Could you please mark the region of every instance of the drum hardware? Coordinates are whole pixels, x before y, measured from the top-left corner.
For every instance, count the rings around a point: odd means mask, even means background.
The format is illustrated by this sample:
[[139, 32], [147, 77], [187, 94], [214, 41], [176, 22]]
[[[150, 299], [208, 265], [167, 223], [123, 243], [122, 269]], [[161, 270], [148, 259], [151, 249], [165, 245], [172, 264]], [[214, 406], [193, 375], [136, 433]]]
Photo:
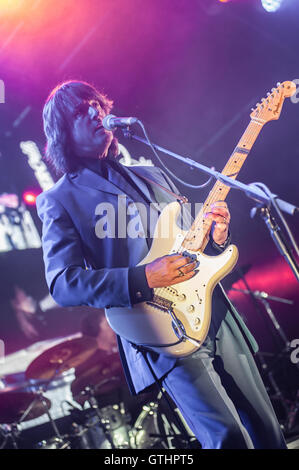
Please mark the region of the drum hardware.
[[89, 430], [97, 424], [97, 423], [90, 425], [86, 423], [84, 425], [78, 424], [74, 421], [71, 426], [71, 429], [68, 437], [70, 438], [72, 448], [89, 449], [93, 448], [89, 442], [88, 436]]
[[135, 423], [132, 430], [130, 432], [130, 440], [131, 448], [136, 449], [143, 449], [141, 448], [149, 449], [154, 448], [160, 442], [162, 446], [162, 438], [156, 433], [149, 432], [147, 428], [148, 426], [155, 427], [152, 431], [157, 431], [158, 429], [156, 420], [157, 416], [158, 403], [151, 402], [148, 404], [143, 406], [142, 410]]
[[11, 441], [14, 448], [18, 448], [17, 441], [21, 433], [19, 427], [23, 421], [31, 420], [46, 413], [50, 416], [49, 410], [51, 406], [51, 402], [41, 394], [37, 393], [22, 392], [18, 391], [14, 387], [13, 391], [4, 389], [0, 393], [0, 422], [5, 425], [2, 429], [1, 433], [4, 438], [4, 443], [0, 446], [3, 448]]
[[[98, 391], [105, 389], [110, 380], [106, 379], [101, 382], [94, 385], [86, 386], [79, 395], [78, 382], [74, 381], [76, 386], [71, 388], [77, 393], [76, 398], [77, 402], [89, 403], [90, 409], [94, 414], [94, 418], [92, 422], [91, 421], [82, 423], [82, 421], [76, 412], [73, 412], [75, 416], [75, 437], [81, 437], [89, 433], [89, 429], [93, 428], [96, 434], [96, 428], [100, 429], [99, 435], [92, 440], [101, 440], [100, 446], [103, 448], [103, 437], [106, 441], [105, 448], [119, 449], [130, 448], [130, 428], [131, 416], [126, 407], [123, 401], [119, 399], [118, 403], [110, 404], [104, 404], [107, 400], [107, 395], [98, 395]], [[114, 389], [118, 391], [120, 380], [114, 381], [108, 385], [110, 390]], [[82, 446], [87, 449], [90, 444], [85, 442], [89, 438], [82, 437]], [[117, 397], [112, 395], [112, 399]]]
[[3, 439], [3, 441], [0, 446], [0, 450], [7, 448], [9, 446], [9, 442], [11, 442], [14, 449], [18, 449], [18, 447], [17, 443], [20, 433], [20, 432], [17, 425], [16, 424], [12, 424], [10, 425], [0, 425], [0, 435]]
[[[83, 407], [86, 402], [94, 412], [97, 418], [93, 425], [100, 428], [110, 448], [129, 448], [130, 444], [129, 432], [131, 417], [127, 410], [122, 398], [122, 387], [125, 386], [125, 379], [119, 357], [118, 353], [112, 353], [98, 349], [89, 362], [88, 360], [75, 370], [76, 374], [76, 378], [71, 385], [71, 389], [74, 400]], [[90, 429], [89, 425], [86, 430]]]
[[[134, 348], [143, 355], [143, 356], [148, 368], [159, 391], [160, 399], [162, 396], [167, 407], [173, 418], [173, 422], [170, 420], [168, 420], [169, 426], [169, 430], [173, 438], [180, 439], [182, 444], [178, 444], [182, 447], [179, 448], [192, 448], [192, 437], [188, 433], [186, 428], [183, 424], [177, 413], [173, 402], [168, 395], [163, 387], [161, 382], [158, 378], [148, 358], [147, 354], [145, 354], [146, 350], [143, 346], [138, 345], [134, 345]], [[181, 431], [177, 434], [174, 424], [176, 422], [176, 427]]]
[[35, 449], [71, 449], [70, 442], [71, 441], [66, 440], [66, 436], [63, 438], [53, 437], [49, 439], [41, 441], [35, 446]]
[[[142, 410], [135, 422], [134, 426], [130, 432], [130, 438], [131, 448], [136, 449], [178, 449], [182, 448], [182, 442], [185, 446], [185, 434], [182, 435], [181, 429], [183, 426], [189, 437], [189, 446], [195, 448], [194, 444], [199, 448], [199, 444], [194, 435], [183, 420], [178, 410], [169, 410], [161, 399], [161, 392], [157, 397], [157, 401], [150, 402], [143, 406]], [[178, 421], [180, 422], [180, 427], [176, 426]], [[177, 419], [174, 419], [174, 412], [177, 416]]]
[[[98, 349], [98, 355], [93, 356], [91, 361], [86, 361], [94, 352], [93, 345], [89, 349], [87, 354], [82, 351], [86, 342], [78, 341], [74, 344], [72, 340], [57, 345], [45, 351], [32, 362], [28, 367], [25, 375], [28, 380], [17, 387], [7, 387], [0, 391], [0, 423], [6, 423], [0, 427], [0, 448], [10, 446], [18, 449], [18, 440], [21, 432], [19, 428], [22, 424], [41, 416], [46, 415], [54, 435], [48, 439], [44, 439], [34, 445], [34, 449], [62, 449], [83, 448], [100, 449], [161, 448], [168, 448], [168, 440], [173, 437], [167, 432], [170, 425], [162, 426], [160, 422], [159, 407], [155, 396], [140, 411], [141, 403], [132, 413], [136, 411], [135, 424], [129, 411], [130, 400], [126, 395], [126, 390], [121, 389], [124, 383], [124, 379], [118, 355], [106, 353]], [[59, 403], [68, 403], [73, 409], [71, 413], [73, 422], [68, 430], [62, 434], [58, 428], [50, 410], [52, 402], [44, 396], [63, 373], [76, 365], [77, 378], [73, 382], [71, 388], [75, 399], [81, 406], [77, 407], [67, 400], [59, 399]], [[85, 403], [90, 406], [84, 409]], [[95, 367], [87, 367], [90, 363]]]
[[0, 423], [6, 424], [1, 430], [1, 434], [3, 441], [1, 448], [7, 445], [10, 440], [14, 448], [18, 448], [17, 441], [21, 432], [18, 427], [24, 422], [32, 420], [46, 414], [54, 433], [53, 437], [50, 441], [43, 441], [37, 445], [41, 448], [69, 448], [70, 443], [66, 439], [67, 436], [62, 436], [50, 412], [51, 405], [51, 401], [44, 396], [55, 379], [66, 371], [79, 365], [90, 357], [94, 352], [97, 347], [96, 341], [92, 338], [86, 338], [80, 337], [65, 341], [48, 349], [41, 354], [30, 363], [26, 370], [25, 376], [28, 381], [13, 387], [6, 387], [0, 391]]
[[74, 400], [82, 406], [86, 400], [87, 394], [85, 393], [85, 389], [92, 386], [95, 396], [102, 396], [116, 392], [118, 390], [126, 383], [119, 357], [118, 353], [109, 353], [103, 350], [98, 349], [92, 357], [90, 361], [85, 362], [75, 369], [76, 377], [71, 386], [71, 389]]
[[[52, 347], [46, 350], [31, 362], [27, 369], [25, 374], [27, 379], [39, 379], [44, 381], [43, 385], [39, 391], [41, 399], [42, 401], [43, 393], [46, 393], [49, 387], [54, 380], [68, 370], [78, 366], [89, 358], [93, 354], [97, 347], [96, 339], [92, 338], [79, 337], [67, 340]], [[62, 437], [56, 424], [48, 409], [47, 412], [48, 418], [54, 432], [53, 445], [59, 445], [59, 448], [68, 448], [69, 442]], [[47, 448], [42, 445], [42, 448]]]
[[102, 429], [105, 436], [111, 446], [112, 450], [116, 448], [116, 445], [114, 444], [112, 436], [110, 431], [111, 425], [109, 418], [103, 413], [99, 407], [95, 394], [94, 389], [93, 387], [85, 387], [85, 392], [87, 396], [87, 400], [90, 405], [90, 406], [95, 412], [99, 419], [99, 424]]

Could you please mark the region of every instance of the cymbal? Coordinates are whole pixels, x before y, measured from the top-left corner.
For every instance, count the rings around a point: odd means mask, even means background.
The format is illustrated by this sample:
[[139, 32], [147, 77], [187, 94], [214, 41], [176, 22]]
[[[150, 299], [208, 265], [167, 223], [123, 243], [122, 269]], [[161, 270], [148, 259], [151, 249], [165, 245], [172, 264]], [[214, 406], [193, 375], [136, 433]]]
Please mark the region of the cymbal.
[[72, 368], [75, 368], [79, 365], [84, 362], [94, 353], [98, 346], [95, 338], [89, 337], [79, 337], [62, 342], [45, 351], [31, 362], [26, 371], [25, 375], [27, 379], [40, 379], [49, 380], [53, 379], [64, 372]]
[[71, 390], [74, 398], [78, 403], [83, 404], [88, 398], [88, 393], [85, 393], [86, 388], [90, 387], [94, 395], [97, 396], [103, 395], [111, 392], [121, 387], [125, 383], [126, 383], [118, 353], [108, 354], [101, 350], [98, 350], [96, 354], [93, 356], [91, 364], [86, 363], [86, 369], [76, 373], [77, 377], [71, 384]]
[[35, 393], [17, 392], [2, 390], [0, 393], [0, 423], [4, 424], [18, 423], [22, 416], [29, 406], [33, 403], [35, 399], [39, 398], [34, 404], [28, 413], [22, 421], [26, 421], [37, 418], [46, 413], [46, 411], [50, 409], [51, 405], [51, 401], [45, 397], [39, 397], [39, 395]]

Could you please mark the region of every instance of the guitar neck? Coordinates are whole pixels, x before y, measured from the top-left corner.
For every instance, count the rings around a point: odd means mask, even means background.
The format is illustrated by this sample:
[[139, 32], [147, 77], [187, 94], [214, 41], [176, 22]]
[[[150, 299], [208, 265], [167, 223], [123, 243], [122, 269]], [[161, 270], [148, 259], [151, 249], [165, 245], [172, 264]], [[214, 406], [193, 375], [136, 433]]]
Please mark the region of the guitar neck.
[[[199, 251], [204, 251], [205, 248], [209, 240], [209, 235], [212, 223], [210, 219], [205, 218], [204, 214], [211, 211], [211, 205], [217, 201], [224, 201], [229, 193], [230, 187], [217, 180], [210, 192], [201, 209], [195, 219], [190, 229], [187, 233], [181, 246], [186, 250]], [[248, 125], [245, 131], [225, 166], [222, 171], [223, 174], [232, 178], [236, 179], [246, 159], [258, 136], [262, 128], [264, 123], [252, 119]]]

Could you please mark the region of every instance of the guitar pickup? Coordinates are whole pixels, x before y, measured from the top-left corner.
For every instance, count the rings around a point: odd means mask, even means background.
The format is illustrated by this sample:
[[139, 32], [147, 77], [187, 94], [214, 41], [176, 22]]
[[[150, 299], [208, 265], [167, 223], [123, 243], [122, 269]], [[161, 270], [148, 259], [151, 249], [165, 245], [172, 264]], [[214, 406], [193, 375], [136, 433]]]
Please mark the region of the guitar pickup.
[[154, 294], [153, 298], [151, 301], [147, 301], [146, 303], [154, 307], [159, 308], [164, 311], [164, 309], [167, 313], [168, 311], [172, 306], [172, 302], [155, 294]]

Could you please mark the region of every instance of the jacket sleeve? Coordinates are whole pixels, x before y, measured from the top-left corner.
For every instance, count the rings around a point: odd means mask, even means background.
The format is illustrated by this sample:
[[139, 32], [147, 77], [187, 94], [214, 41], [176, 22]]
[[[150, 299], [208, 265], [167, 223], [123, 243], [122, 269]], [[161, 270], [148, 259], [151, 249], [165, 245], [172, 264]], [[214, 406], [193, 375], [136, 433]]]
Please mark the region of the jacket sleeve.
[[37, 206], [38, 214], [43, 223], [42, 234], [42, 240], [46, 279], [50, 293], [56, 302], [62, 306], [71, 306], [86, 305], [98, 308], [117, 307], [131, 307], [128, 280], [129, 267], [121, 268], [88, 269], [86, 265], [80, 237], [69, 215], [61, 203], [49, 193], [42, 193], [37, 199]]

